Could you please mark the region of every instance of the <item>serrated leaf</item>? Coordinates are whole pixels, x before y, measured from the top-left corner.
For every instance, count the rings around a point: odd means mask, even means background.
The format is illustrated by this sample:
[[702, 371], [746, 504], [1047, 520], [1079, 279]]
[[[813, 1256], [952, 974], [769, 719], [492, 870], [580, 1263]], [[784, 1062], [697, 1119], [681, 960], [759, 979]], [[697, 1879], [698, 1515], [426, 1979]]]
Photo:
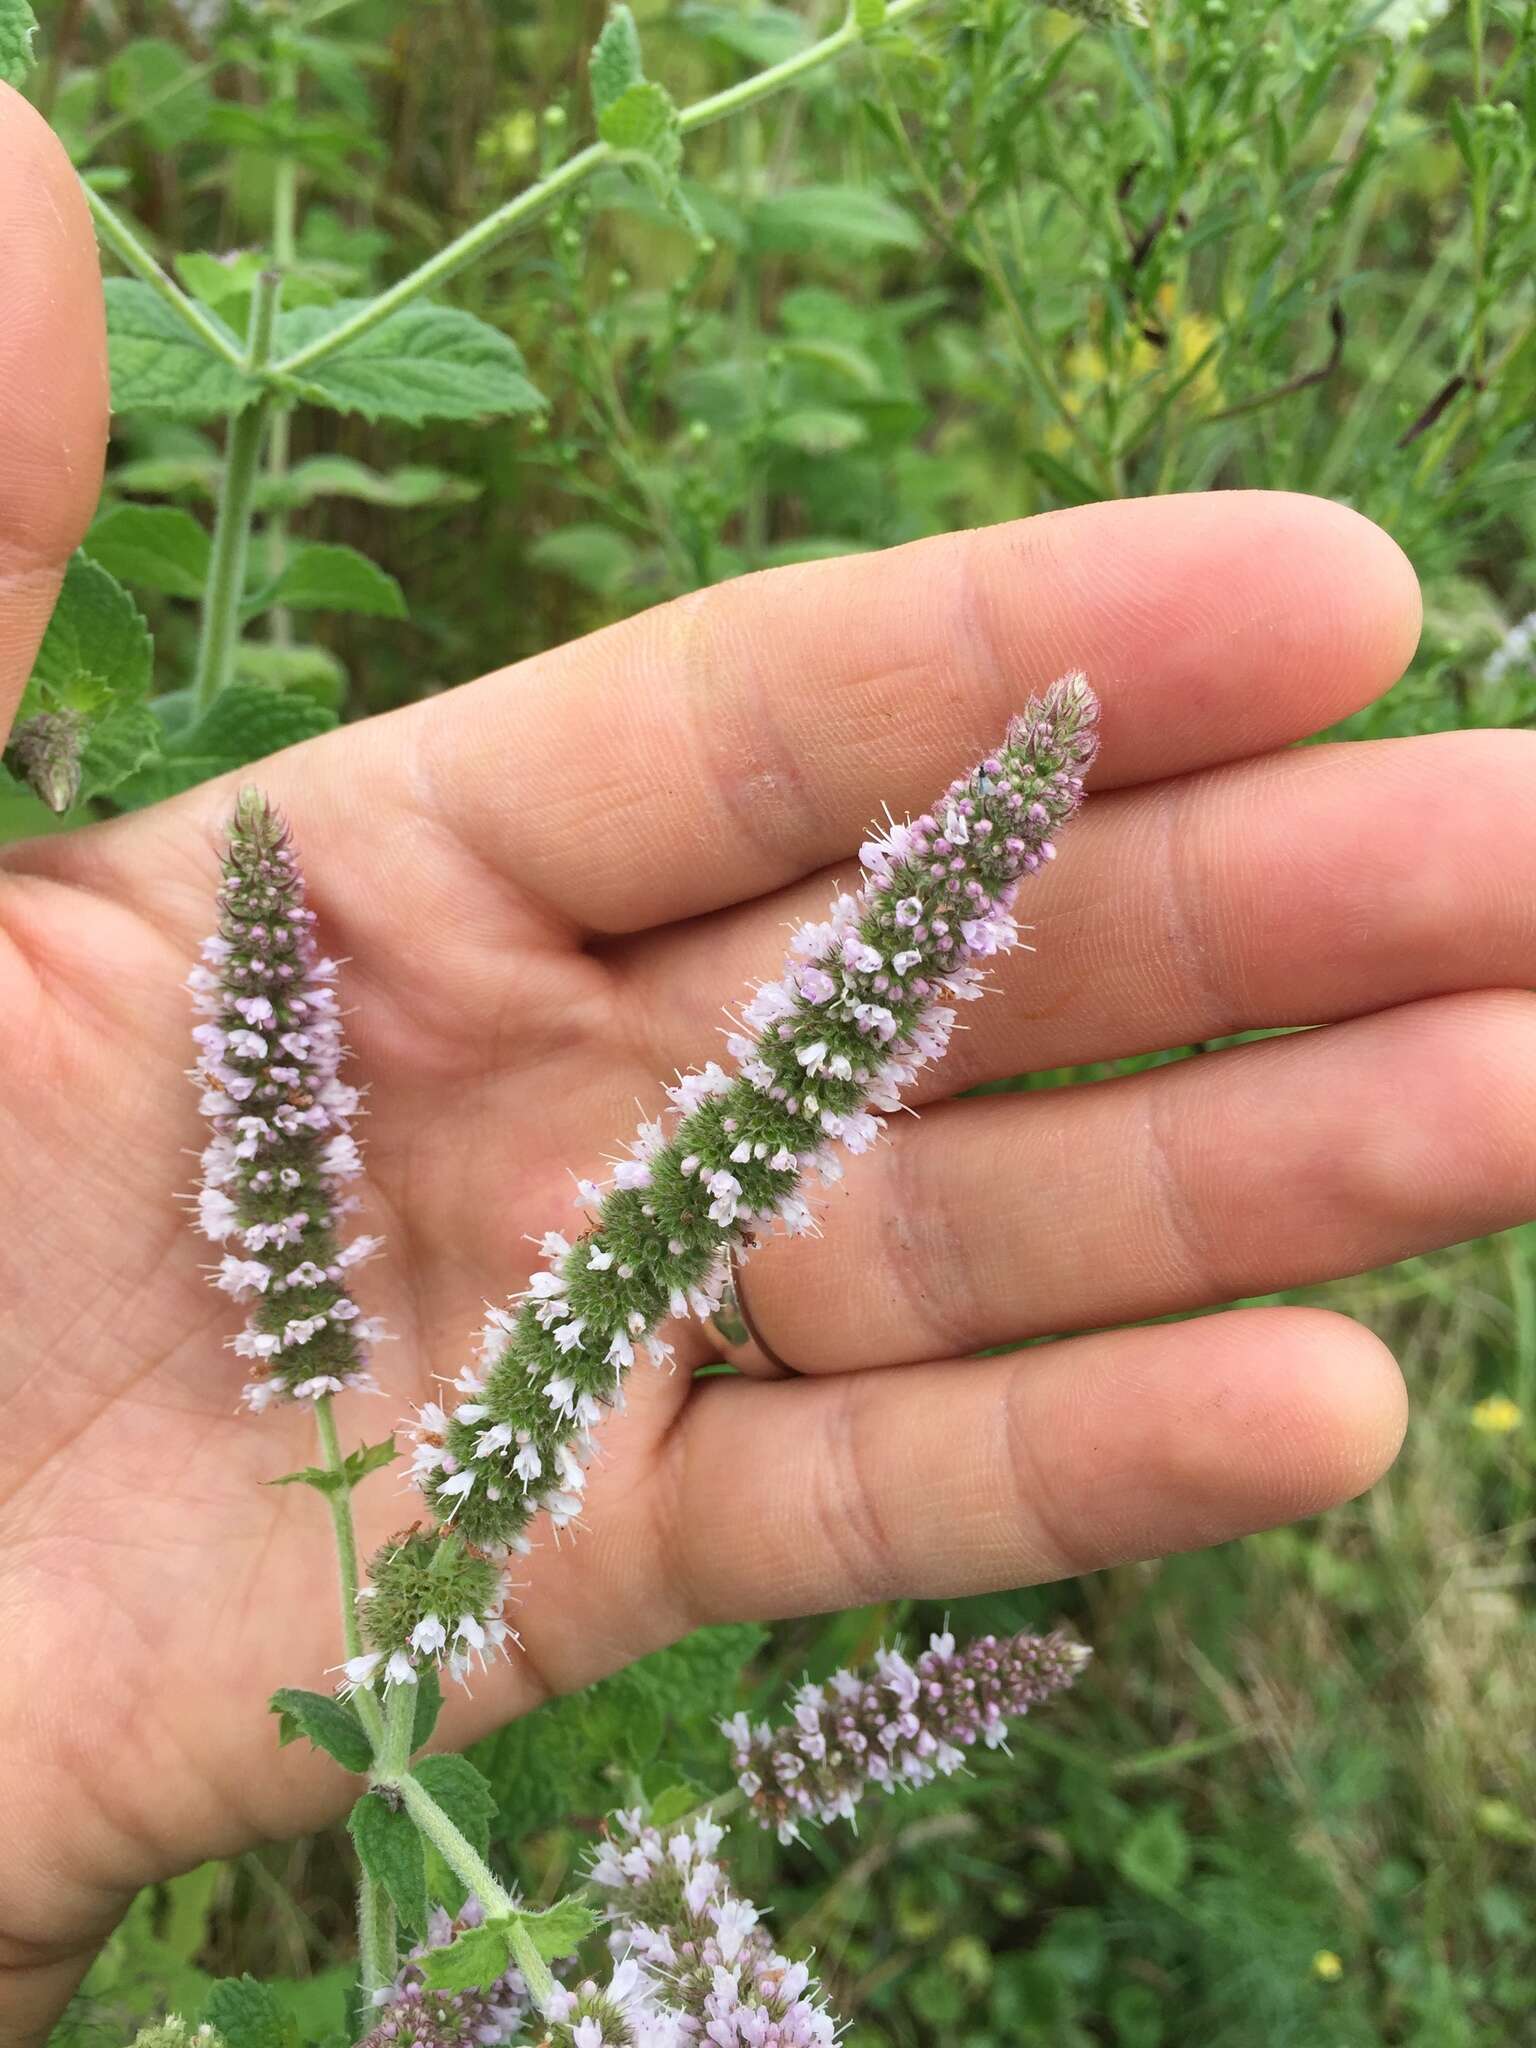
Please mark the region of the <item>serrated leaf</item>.
[[796, 187], [760, 199], [751, 214], [754, 237], [763, 248], [798, 253], [811, 249], [822, 253], [860, 255], [892, 248], [915, 250], [922, 246], [922, 230], [912, 214], [884, 195], [859, 186], [821, 184]]
[[[237, 646], [233, 662], [237, 679], [306, 698], [333, 714], [339, 712], [345, 697], [347, 682], [346, 669], [329, 649], [311, 645], [278, 646], [270, 643], [243, 641]], [[164, 704], [164, 699], [157, 699], [157, 706]]]
[[413, 1767], [412, 1776], [418, 1780], [453, 1823], [483, 1856], [489, 1848], [490, 1822], [496, 1813], [496, 1799], [492, 1787], [466, 1756], [454, 1754], [426, 1757]]
[[108, 98], [114, 109], [129, 115], [155, 149], [174, 150], [195, 139], [203, 131], [214, 99], [203, 77], [197, 74], [185, 54], [172, 41], [147, 36], [124, 45], [108, 66], [106, 75]]
[[82, 747], [79, 801], [115, 792], [120, 786], [154, 762], [162, 752], [162, 730], [149, 705], [141, 703], [116, 706], [91, 724]]
[[108, 704], [142, 700], [151, 686], [152, 644], [147, 625], [130, 596], [107, 570], [78, 552], [70, 561], [22, 702], [21, 716], [33, 710], [68, 708], [90, 716], [102, 713]]
[[682, 133], [677, 109], [666, 89], [652, 81], [641, 81], [631, 85], [605, 106], [598, 118], [599, 135], [611, 148], [630, 159], [636, 159], [665, 185], [674, 185], [682, 163]]
[[348, 1481], [354, 1488], [373, 1472], [384, 1469], [394, 1462], [397, 1455], [395, 1440], [392, 1436], [373, 1444], [363, 1444], [347, 1454], [344, 1461]]
[[295, 1484], [304, 1484], [325, 1495], [335, 1494], [341, 1490], [343, 1483], [342, 1476], [332, 1469], [310, 1466], [260, 1482], [264, 1485], [277, 1487]]
[[237, 1979], [226, 1979], [214, 1984], [203, 2010], [202, 2019], [213, 2027], [228, 2048], [298, 2048], [299, 2035], [296, 2025], [284, 2012], [272, 1989], [247, 1975]]
[[32, 66], [32, 40], [37, 28], [36, 17], [27, 0], [0, 0], [0, 81], [14, 87], [20, 84]]
[[187, 291], [207, 307], [218, 310], [233, 306], [243, 310], [226, 316], [237, 330], [243, 330], [243, 311], [254, 291], [257, 280], [269, 260], [265, 252], [258, 250], [239, 250], [227, 256], [204, 252], [183, 252], [176, 257], [176, 268], [181, 282]]
[[413, 1756], [429, 1741], [437, 1723], [443, 1703], [441, 1683], [435, 1668], [425, 1663], [419, 1672], [415, 1694], [411, 1746]]
[[650, 1801], [647, 1813], [648, 1822], [665, 1836], [667, 1830], [703, 1804], [708, 1795], [687, 1779], [668, 1786]]
[[280, 604], [295, 610], [326, 610], [402, 619], [408, 614], [403, 591], [395, 578], [352, 547], [330, 543], [308, 543], [295, 550], [276, 579], [251, 600], [253, 610]]
[[84, 553], [119, 580], [168, 595], [195, 600], [202, 596], [210, 570], [211, 544], [207, 532], [191, 514], [177, 507], [119, 504], [98, 516], [83, 542]]
[[[256, 396], [257, 384], [203, 345], [179, 317], [148, 285], [136, 279], [112, 278], [105, 282], [112, 403], [116, 412], [144, 412], [186, 421], [220, 418], [242, 410]], [[231, 333], [231, 346], [239, 346]]]
[[[547, 402], [526, 376], [522, 355], [511, 338], [463, 310], [420, 303], [401, 310], [334, 355], [296, 374], [292, 381], [303, 396], [334, 409], [419, 425], [431, 419], [474, 419], [542, 411]], [[279, 316], [277, 353], [288, 355], [335, 329], [369, 302], [344, 299], [331, 307], [299, 307]]]
[[594, 111], [600, 126], [604, 111], [634, 85], [642, 81], [644, 76], [639, 33], [629, 6], [620, 4], [613, 7], [592, 51], [589, 63], [589, 74]]
[[578, 1898], [567, 1896], [543, 1912], [522, 1912], [515, 1917], [532, 1942], [537, 1953], [545, 1962], [554, 1962], [574, 1952], [580, 1944], [599, 1924], [599, 1916]]
[[268, 1707], [279, 1719], [278, 1746], [285, 1746], [302, 1736], [350, 1772], [367, 1773], [374, 1759], [371, 1745], [353, 1708], [335, 1697], [294, 1688], [282, 1688], [271, 1696]]
[[480, 1926], [462, 1931], [448, 1946], [431, 1949], [416, 1962], [430, 1988], [450, 1992], [485, 1989], [507, 1970], [512, 1956], [511, 1936], [512, 1920], [506, 1917], [488, 1919]]
[[363, 1867], [392, 1900], [403, 1924], [416, 1933], [425, 1929], [428, 1906], [423, 1842], [414, 1822], [403, 1808], [392, 1805], [382, 1793], [370, 1791], [357, 1801], [347, 1823]]
[[[255, 684], [236, 682], [223, 692], [204, 715], [166, 739], [163, 758], [115, 792], [117, 802], [138, 806], [155, 802], [333, 728], [338, 723], [334, 713], [302, 696], [277, 691]], [[308, 1484], [316, 1483], [306, 1474], [300, 1475]]]
[[298, 462], [283, 479], [263, 480], [256, 493], [259, 505], [297, 509], [323, 498], [342, 498], [403, 510], [433, 503], [465, 503], [479, 497], [482, 487], [477, 481], [426, 465], [405, 465], [384, 473], [351, 458], [337, 455], [321, 455]]

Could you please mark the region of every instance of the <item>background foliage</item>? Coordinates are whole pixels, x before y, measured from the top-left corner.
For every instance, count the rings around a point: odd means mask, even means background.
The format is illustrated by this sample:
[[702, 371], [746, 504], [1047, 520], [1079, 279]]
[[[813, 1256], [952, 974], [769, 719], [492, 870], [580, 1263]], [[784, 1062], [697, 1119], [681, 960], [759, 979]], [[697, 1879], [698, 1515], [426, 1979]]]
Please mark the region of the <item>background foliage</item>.
[[[89, 561], [126, 583], [141, 609], [86, 608], [128, 689], [93, 733], [77, 811], [142, 802], [336, 721], [385, 709], [720, 576], [1113, 495], [1236, 486], [1300, 487], [1350, 501], [1396, 534], [1426, 581], [1429, 623], [1411, 679], [1350, 727], [1362, 735], [1533, 719], [1536, 672], [1487, 659], [1535, 598], [1532, 465], [1536, 12], [1522, 0], [1163, 0], [1151, 35], [1101, 34], [1018, 0], [950, 0], [904, 34], [689, 142], [680, 191], [616, 169], [453, 281], [445, 297], [518, 344], [469, 355], [459, 381], [499, 423], [356, 392], [295, 410], [268, 472], [238, 688], [200, 714], [189, 695], [221, 435], [179, 380], [147, 392], [133, 300], [115, 285], [114, 373], [123, 407]], [[1100, 1650], [1088, 1683], [1021, 1736], [1015, 1758], [869, 1814], [860, 1839], [755, 1849], [745, 1888], [776, 1898], [785, 1943], [814, 1943], [854, 2046], [1505, 2047], [1536, 2000], [1536, 1934], [1527, 1878], [1536, 1837], [1530, 1541], [1536, 1526], [1536, 1237], [1518, 1233], [1314, 1294], [1371, 1320], [1404, 1359], [1417, 1409], [1401, 1464], [1364, 1502], [1238, 1547], [952, 1609], [965, 1628], [1072, 1621]], [[53, 0], [30, 87], [90, 176], [236, 332], [266, 251], [288, 263], [287, 319], [313, 326], [427, 256], [588, 134], [585, 64], [603, 9], [526, 0], [317, 0], [303, 8]], [[711, 1715], [938, 1617], [893, 1607], [687, 1644], [504, 1732], [481, 1757], [506, 1797], [499, 1848], [537, 1897], [553, 1897], [616, 1788], [724, 1781]], [[138, 1901], [58, 2039], [99, 2043], [219, 1974], [272, 1973], [304, 2039], [339, 2023], [349, 1973], [344, 1848], [328, 1838], [206, 1869]], [[684, 103], [784, 57], [836, 21], [830, 6], [655, 0], [638, 5], [649, 68]], [[14, 782], [0, 792], [0, 832], [58, 827]], [[89, 693], [95, 652], [57, 645], [57, 674]]]

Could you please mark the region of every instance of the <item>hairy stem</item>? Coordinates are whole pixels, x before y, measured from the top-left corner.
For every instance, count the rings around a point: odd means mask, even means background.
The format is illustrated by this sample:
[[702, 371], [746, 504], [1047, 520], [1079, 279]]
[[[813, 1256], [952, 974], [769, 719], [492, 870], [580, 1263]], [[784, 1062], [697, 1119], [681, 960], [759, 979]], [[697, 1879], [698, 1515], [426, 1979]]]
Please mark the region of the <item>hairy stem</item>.
[[[343, 1483], [326, 1495], [332, 1519], [339, 1570], [343, 1639], [348, 1658], [361, 1655], [364, 1648], [357, 1612], [360, 1577], [358, 1549], [350, 1502], [351, 1488], [345, 1479], [345, 1463], [342, 1455], [330, 1396], [323, 1396], [314, 1402], [316, 1425], [325, 1469], [340, 1476]], [[353, 1699], [355, 1707], [378, 1756], [382, 1758], [386, 1727], [376, 1697], [368, 1688], [359, 1688]]]
[[232, 367], [245, 369], [247, 362], [229, 336], [184, 293], [125, 222], [86, 182], [81, 185], [101, 242], [133, 273], [170, 306], [202, 343]]
[[[596, 171], [617, 159], [618, 153], [609, 144], [597, 140], [465, 232], [354, 315], [273, 366], [275, 376], [292, 375], [343, 348], [458, 271], [504, 237], [534, 220]], [[863, 34], [850, 14], [840, 28], [800, 52], [680, 111], [680, 126], [685, 134], [753, 105], [842, 54], [861, 40]], [[887, 22], [893, 25], [935, 4], [937, 0], [893, 0], [887, 11]]]
[[360, 1871], [357, 1902], [360, 1970], [363, 1991], [368, 1996], [392, 1983], [398, 1964], [398, 1948], [394, 1910], [388, 1896], [365, 1871]]
[[[199, 712], [205, 711], [229, 683], [239, 633], [257, 475], [271, 410], [272, 400], [264, 394], [230, 421], [213, 538], [211, 567], [203, 604], [193, 699]], [[255, 373], [268, 361], [282, 280], [268, 271], [258, 278], [251, 311], [245, 367]]]

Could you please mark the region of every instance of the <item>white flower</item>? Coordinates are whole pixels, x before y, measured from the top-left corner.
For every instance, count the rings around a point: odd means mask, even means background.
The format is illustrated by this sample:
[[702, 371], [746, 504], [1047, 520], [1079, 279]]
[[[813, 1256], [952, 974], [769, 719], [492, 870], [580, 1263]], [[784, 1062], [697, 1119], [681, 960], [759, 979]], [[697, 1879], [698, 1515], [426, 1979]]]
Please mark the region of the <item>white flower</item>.
[[447, 1639], [446, 1627], [441, 1619], [434, 1614], [425, 1617], [416, 1625], [411, 1634], [410, 1640], [412, 1648], [420, 1654], [435, 1655], [445, 1647]]

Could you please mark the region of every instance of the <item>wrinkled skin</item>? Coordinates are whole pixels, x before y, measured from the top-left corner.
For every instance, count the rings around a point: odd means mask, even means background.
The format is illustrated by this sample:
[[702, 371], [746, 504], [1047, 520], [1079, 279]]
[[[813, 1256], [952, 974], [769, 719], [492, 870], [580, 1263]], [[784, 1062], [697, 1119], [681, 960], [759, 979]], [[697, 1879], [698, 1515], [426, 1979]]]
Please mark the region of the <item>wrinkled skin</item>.
[[[675, 1374], [635, 1373], [630, 1413], [608, 1430], [580, 1538], [529, 1559], [518, 1622], [527, 1648], [455, 1707], [443, 1735], [461, 1741], [707, 1621], [1018, 1584], [1223, 1540], [1353, 1496], [1390, 1464], [1404, 1425], [1404, 1388], [1380, 1342], [1341, 1316], [1273, 1307], [1136, 1330], [1106, 1327], [1363, 1268], [1535, 1214], [1536, 741], [1496, 732], [1285, 752], [1392, 684], [1416, 642], [1416, 583], [1394, 543], [1350, 511], [1295, 497], [1236, 495], [1101, 506], [729, 584], [265, 764], [260, 779], [294, 818], [328, 949], [345, 956], [359, 1079], [371, 1087], [365, 1224], [390, 1240], [361, 1291], [400, 1335], [381, 1357], [386, 1399], [342, 1404], [344, 1431], [374, 1436], [466, 1359], [481, 1306], [525, 1282], [535, 1233], [571, 1220], [570, 1185], [659, 1101], [657, 1079], [716, 1051], [720, 1005], [778, 963], [786, 920], [821, 907], [880, 803], [914, 809], [994, 742], [1010, 709], [1069, 664], [1086, 667], [1105, 704], [1093, 802], [1019, 906], [1038, 950], [1012, 955], [912, 1121], [827, 1200], [823, 1239], [768, 1248], [748, 1271], [754, 1317], [801, 1377], [690, 1380], [712, 1340], [688, 1330]], [[313, 1458], [304, 1414], [239, 1415], [231, 1313], [178, 1209], [199, 1142], [182, 977], [209, 918], [226, 784], [155, 810], [0, 856], [0, 1605], [6, 1650], [0, 1689], [0, 2036], [35, 2041], [141, 1883], [336, 1817], [357, 1789], [302, 1745], [278, 1752], [263, 1700], [278, 1683], [321, 1685], [341, 1653], [324, 1512], [312, 1494], [257, 1483]], [[34, 114], [0, 92], [0, 716], [9, 715], [98, 485], [107, 402], [93, 239], [69, 169]], [[1276, 1025], [1320, 1028], [1083, 1090], [963, 1102], [942, 1099], [982, 1079]], [[390, 1473], [358, 1496], [365, 1544], [414, 1518]], [[1009, 1358], [967, 1354], [1037, 1333], [1061, 1340]]]

